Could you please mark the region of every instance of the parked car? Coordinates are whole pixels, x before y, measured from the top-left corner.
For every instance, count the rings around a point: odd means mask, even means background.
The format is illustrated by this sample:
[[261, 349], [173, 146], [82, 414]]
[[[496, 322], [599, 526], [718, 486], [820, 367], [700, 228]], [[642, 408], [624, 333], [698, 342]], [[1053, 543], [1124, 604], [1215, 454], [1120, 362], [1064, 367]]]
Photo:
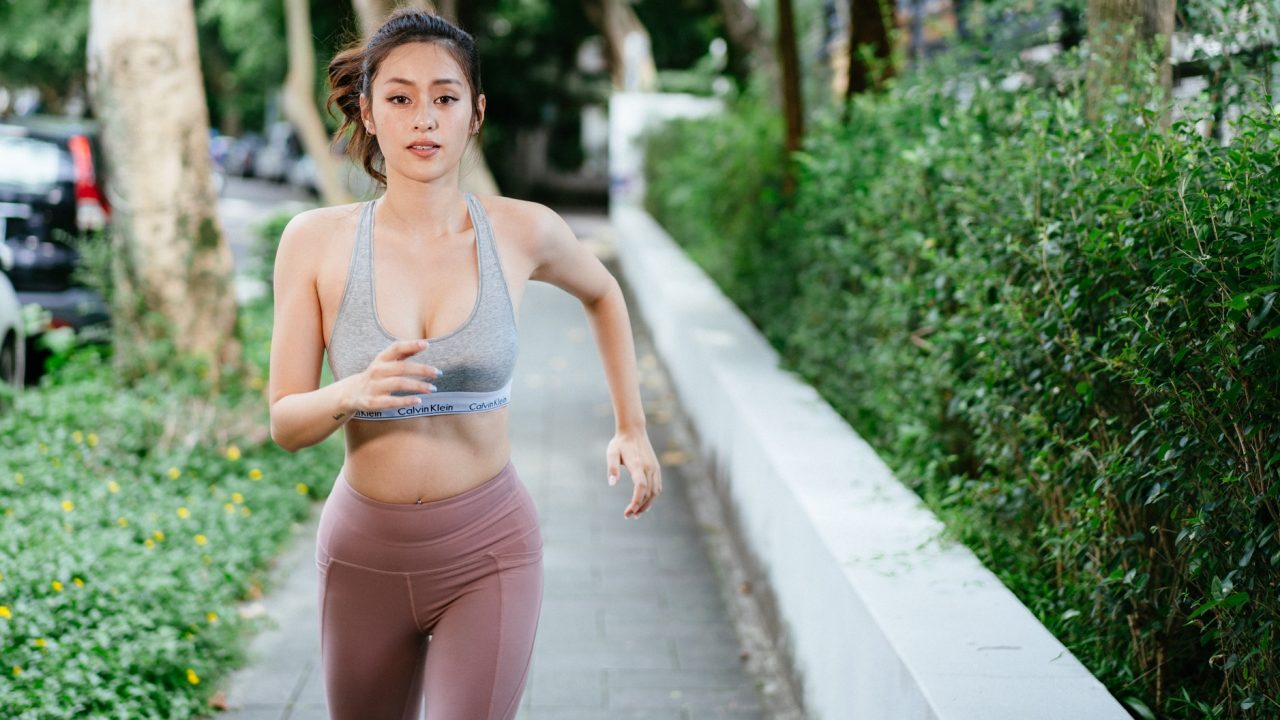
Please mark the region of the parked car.
[[0, 381], [21, 388], [25, 379], [25, 341], [24, 322], [20, 303], [8, 275], [13, 265], [13, 252], [7, 245], [0, 245]]
[[228, 174], [243, 177], [253, 177], [256, 156], [263, 144], [263, 140], [261, 136], [255, 133], [247, 133], [241, 137], [234, 139], [223, 160], [223, 167]]
[[[48, 117], [29, 117], [0, 121], [0, 235], [13, 260], [7, 275], [21, 304], [36, 303], [49, 312], [48, 329], [67, 326], [77, 331], [105, 328], [109, 321], [106, 304], [98, 293], [77, 283], [72, 277], [80, 258], [71, 241], [82, 236], [92, 241], [105, 241], [98, 231], [104, 228], [112, 212], [104, 183], [105, 174], [96, 125], [90, 122]], [[27, 381], [34, 382], [42, 368], [42, 350], [36, 346], [37, 335], [27, 336]]]
[[288, 180], [292, 167], [302, 155], [301, 144], [291, 124], [284, 121], [278, 121], [269, 125], [264, 143], [257, 151], [254, 158], [254, 173], [257, 177], [283, 183]]

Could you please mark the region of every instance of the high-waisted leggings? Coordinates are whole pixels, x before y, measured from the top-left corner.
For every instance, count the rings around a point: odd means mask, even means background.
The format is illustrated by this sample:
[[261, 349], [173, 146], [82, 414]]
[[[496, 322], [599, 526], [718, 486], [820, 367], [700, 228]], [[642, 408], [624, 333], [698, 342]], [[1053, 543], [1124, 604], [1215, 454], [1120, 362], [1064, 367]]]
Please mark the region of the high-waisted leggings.
[[512, 720], [525, 687], [541, 606], [543, 586], [542, 540], [535, 503], [510, 461], [496, 476], [456, 496], [418, 504], [385, 503], [355, 491], [340, 472], [322, 510], [317, 537], [322, 664], [327, 704], [332, 720], [417, 720], [425, 696], [427, 720]]

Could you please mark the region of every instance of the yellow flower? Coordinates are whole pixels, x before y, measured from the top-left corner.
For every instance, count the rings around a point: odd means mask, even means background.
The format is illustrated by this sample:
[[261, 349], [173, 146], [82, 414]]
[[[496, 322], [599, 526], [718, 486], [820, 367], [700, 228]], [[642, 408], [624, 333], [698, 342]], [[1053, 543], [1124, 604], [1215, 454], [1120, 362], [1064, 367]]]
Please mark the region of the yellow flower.
[[227, 459], [231, 461], [235, 461], [239, 460], [241, 456], [241, 452], [237, 446], [233, 445], [228, 447], [226, 451], [226, 455]]
[[19, 485], [23, 485], [25, 481], [24, 475], [20, 472], [15, 472], [14, 478], [15, 484]]
[[83, 588], [85, 584], [83, 580], [78, 577], [73, 578], [73, 582], [78, 588]]
[[127, 527], [129, 523], [126, 517], [122, 516], [117, 520], [117, 524], [121, 527]]
[[262, 479], [262, 472], [257, 468], [252, 468], [249, 473], [249, 479], [256, 481]]
[[41, 442], [38, 445], [39, 452], [42, 454], [47, 454], [49, 449], [46, 443]]
[[9, 619], [11, 618], [11, 613], [10, 609], [6, 606], [0, 606], [0, 618]]
[[198, 534], [194, 536], [195, 543], [199, 545], [204, 545], [207, 543], [207, 539], [205, 535], [201, 534]]
[[224, 510], [228, 513], [235, 513], [235, 505], [230, 502], [224, 504]]
[[70, 512], [74, 510], [74, 502], [68, 499], [64, 499], [61, 504], [62, 509], [66, 512]]
[[155, 548], [155, 544], [151, 538], [146, 538], [144, 541], [144, 545], [149, 549]]
[[189, 510], [184, 506], [177, 508], [176, 512], [179, 518], [183, 519], [187, 519], [189, 516]]
[[95, 448], [98, 443], [98, 436], [94, 433], [90, 432], [87, 437], [88, 445]]
[[191, 668], [187, 668], [187, 679], [189, 683], [195, 685], [199, 684], [200, 680], [198, 674]]
[[207, 613], [207, 619], [209, 623], [216, 623], [218, 620], [218, 616], [216, 612], [211, 611]]
[[44, 648], [47, 644], [45, 638], [36, 638], [33, 642], [36, 647], [40, 648]]
[[251, 513], [250, 509], [246, 506], [245, 506], [241, 508], [241, 513], [244, 517], [248, 517]]
[[173, 480], [178, 479], [181, 475], [181, 470], [176, 467], [170, 467], [168, 470], [168, 477]]
[[115, 480], [110, 480], [107, 485], [109, 492], [113, 493], [117, 493], [120, 489], [119, 485]]
[[58, 592], [63, 592], [63, 585], [59, 580], [54, 580], [51, 584], [52, 589]]
[[153, 531], [153, 536], [156, 541], [162, 541], [166, 538], [164, 532], [160, 530]]
[[298, 483], [295, 487], [296, 491], [300, 494], [306, 495], [308, 491], [308, 486], [304, 483]]
[[251, 389], [256, 390], [260, 390], [264, 387], [264, 383], [261, 377], [252, 377], [249, 383]]
[[18, 676], [22, 674], [22, 669], [20, 666], [14, 665], [12, 669], [12, 673], [14, 676]]
[[208, 565], [212, 564], [213, 560], [211, 556], [207, 554], [202, 554], [201, 558], [204, 564]]
[[3, 581], [4, 577], [3, 573], [0, 573], [0, 581]]
[[57, 456], [51, 457], [51, 464], [55, 467], [61, 467], [61, 459]]
[[241, 504], [245, 501], [243, 495], [239, 492], [233, 492], [232, 497], [232, 501], [237, 504]]
[[72, 433], [72, 438], [75, 443], [78, 444], [82, 443], [84, 438], [82, 431], [77, 430]]

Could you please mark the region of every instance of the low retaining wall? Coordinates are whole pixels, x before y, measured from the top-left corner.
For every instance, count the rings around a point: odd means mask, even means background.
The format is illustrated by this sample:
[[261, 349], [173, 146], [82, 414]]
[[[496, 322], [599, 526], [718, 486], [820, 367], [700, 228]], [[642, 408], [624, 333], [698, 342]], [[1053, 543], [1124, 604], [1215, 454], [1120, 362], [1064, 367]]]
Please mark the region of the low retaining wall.
[[616, 196], [611, 211], [622, 273], [637, 302], [632, 318], [646, 322], [682, 405], [717, 476], [714, 480], [748, 555], [767, 581], [780, 643], [800, 684], [807, 713], [814, 720], [895, 720], [909, 718], [996, 720], [1128, 720], [1130, 716], [1105, 688], [966, 547], [939, 542], [940, 522], [812, 387], [780, 368], [777, 354], [750, 322], [650, 216], [625, 197]]

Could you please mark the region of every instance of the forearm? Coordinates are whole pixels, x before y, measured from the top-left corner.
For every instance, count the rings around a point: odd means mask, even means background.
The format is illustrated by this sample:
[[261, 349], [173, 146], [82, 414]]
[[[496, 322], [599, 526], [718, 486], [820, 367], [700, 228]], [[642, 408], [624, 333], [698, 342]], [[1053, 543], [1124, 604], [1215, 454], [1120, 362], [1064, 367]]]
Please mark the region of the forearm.
[[634, 345], [629, 316], [621, 289], [615, 281], [611, 290], [594, 303], [586, 306], [588, 318], [599, 348], [612, 398], [616, 427], [619, 432], [626, 431], [644, 430], [646, 422], [640, 395]]
[[313, 391], [290, 394], [277, 400], [270, 408], [270, 427], [272, 439], [283, 448], [291, 452], [320, 443], [353, 417], [347, 390], [352, 378], [345, 378]]

